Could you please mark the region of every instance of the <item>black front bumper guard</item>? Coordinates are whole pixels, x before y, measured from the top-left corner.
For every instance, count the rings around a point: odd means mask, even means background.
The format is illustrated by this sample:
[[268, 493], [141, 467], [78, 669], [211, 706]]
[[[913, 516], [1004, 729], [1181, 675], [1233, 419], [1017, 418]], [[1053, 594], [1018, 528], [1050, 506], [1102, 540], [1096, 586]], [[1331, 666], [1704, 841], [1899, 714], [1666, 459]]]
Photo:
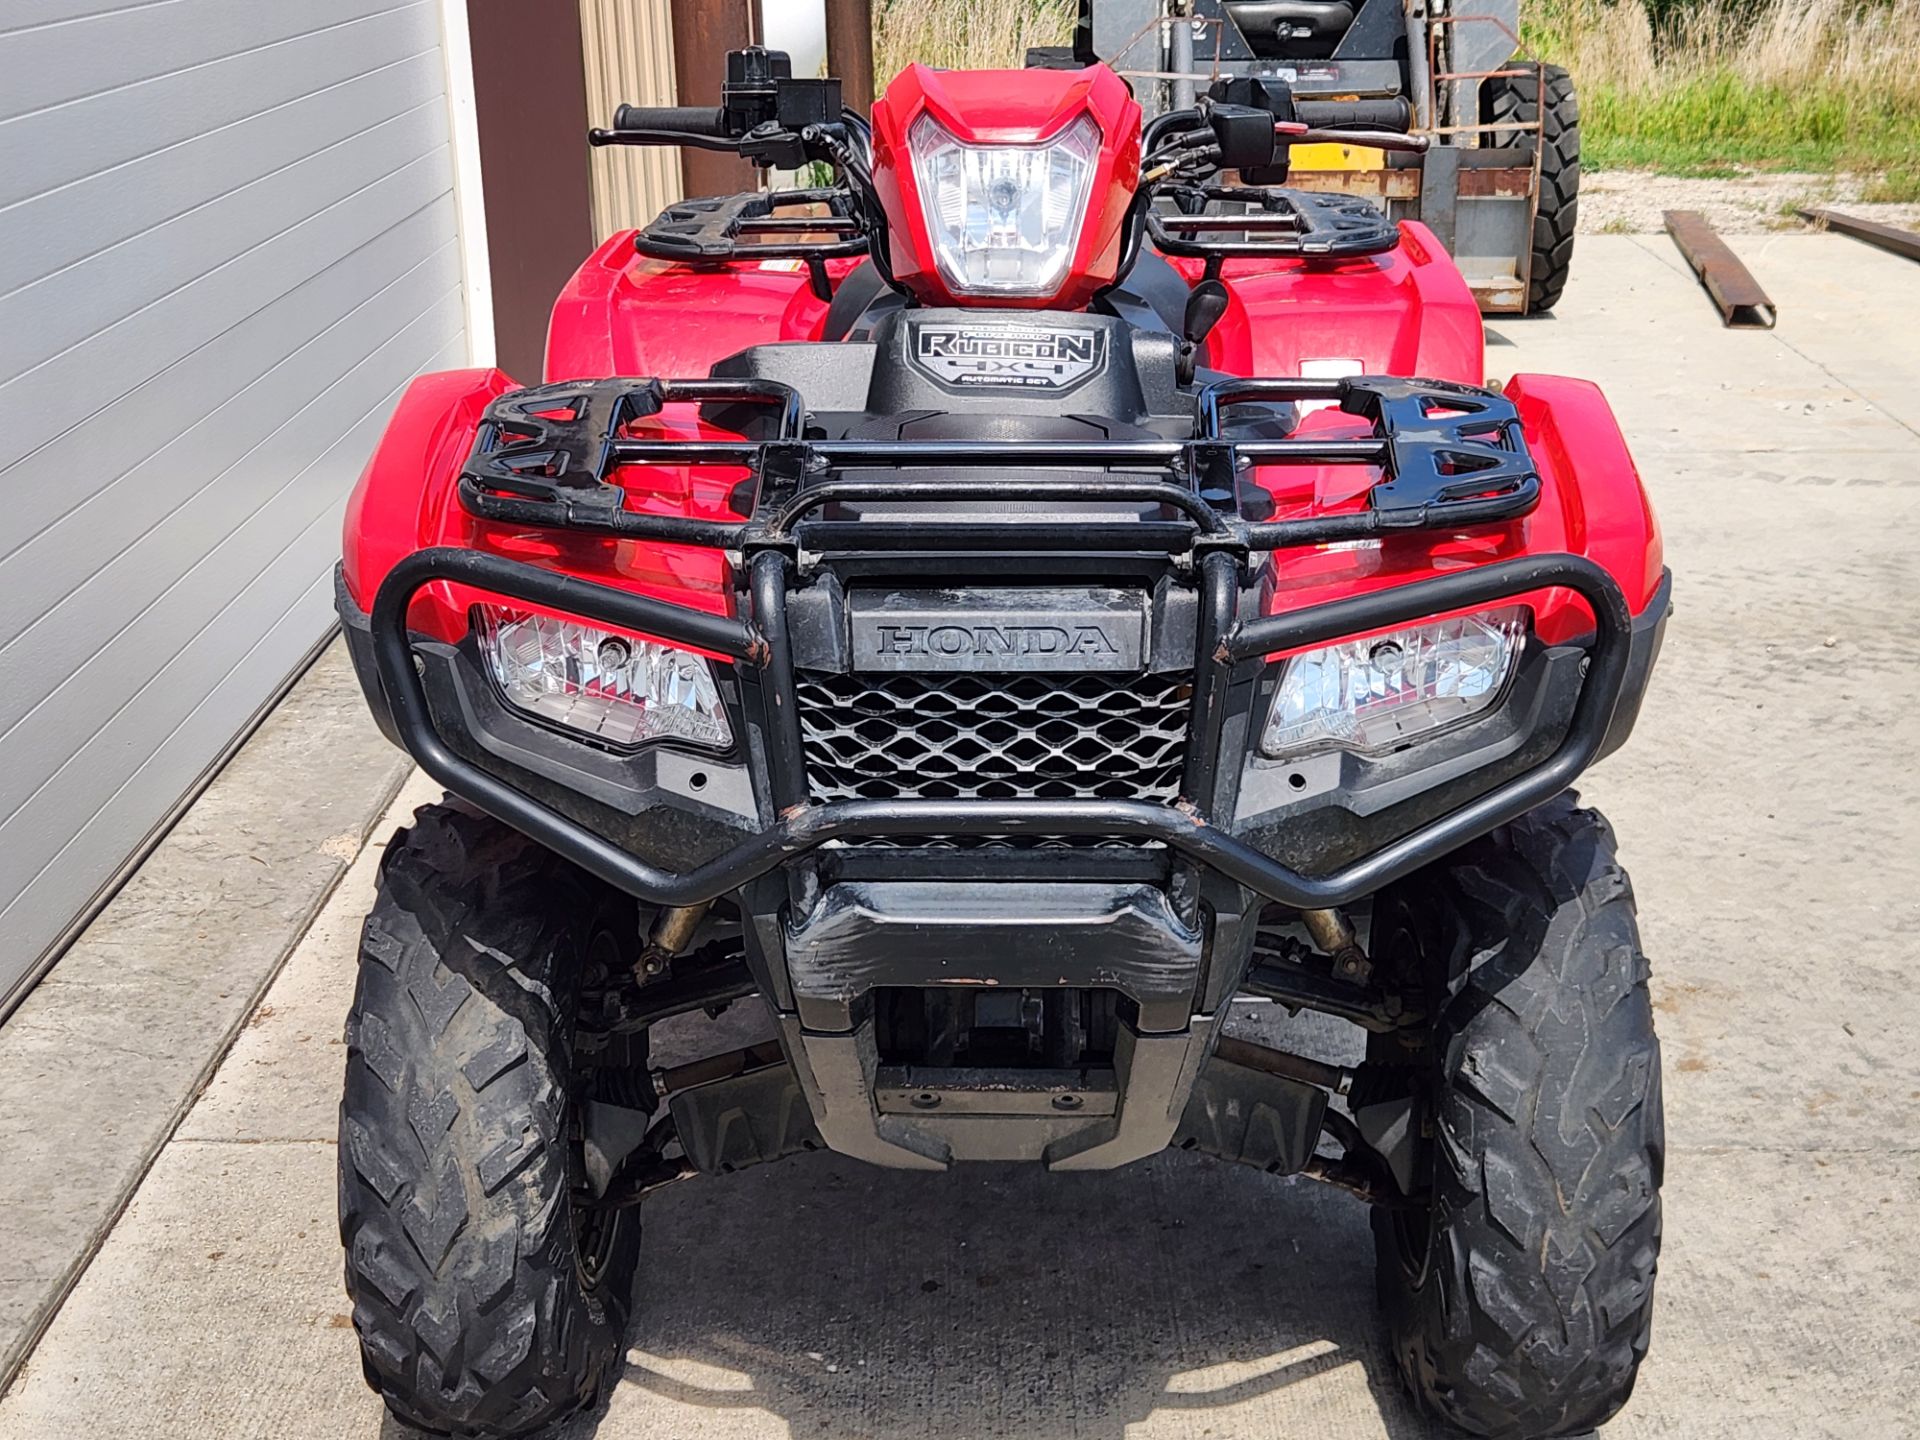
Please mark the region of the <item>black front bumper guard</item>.
[[[705, 863], [678, 874], [647, 863], [456, 754], [434, 727], [406, 622], [412, 596], [433, 581], [453, 582], [715, 654], [760, 670], [778, 732], [793, 730], [794, 674], [784, 635], [781, 556], [765, 551], [752, 566], [757, 612], [775, 619], [768, 630], [476, 551], [441, 547], [418, 552], [397, 563], [380, 587], [370, 616], [374, 659], [399, 739], [425, 771], [452, 791], [625, 892], [656, 906], [687, 906], [714, 899], [833, 839], [931, 834], [1101, 836], [1155, 841], [1271, 900], [1302, 909], [1347, 905], [1528, 811], [1566, 788], [1601, 752], [1629, 673], [1632, 620], [1620, 585], [1592, 560], [1567, 554], [1520, 557], [1300, 610], [1224, 626], [1202, 657], [1209, 673], [1197, 677], [1197, 716], [1236, 663], [1563, 586], [1583, 597], [1596, 624], [1582, 687], [1561, 744], [1546, 761], [1330, 875], [1303, 875], [1229, 834], [1186, 798], [1172, 805], [1126, 800], [970, 800], [872, 799], [811, 803], [789, 783], [773, 825]], [[1209, 794], [1210, 787], [1189, 785], [1189, 794]]]

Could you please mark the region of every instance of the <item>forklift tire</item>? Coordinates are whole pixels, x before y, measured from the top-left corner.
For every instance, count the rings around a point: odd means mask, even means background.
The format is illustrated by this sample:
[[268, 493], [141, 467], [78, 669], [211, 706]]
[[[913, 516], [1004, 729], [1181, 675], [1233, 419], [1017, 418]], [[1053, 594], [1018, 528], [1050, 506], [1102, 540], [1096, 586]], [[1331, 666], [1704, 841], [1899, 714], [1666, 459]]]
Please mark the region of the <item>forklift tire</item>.
[[[1527, 314], [1549, 312], [1561, 297], [1569, 277], [1576, 237], [1580, 178], [1579, 106], [1571, 77], [1563, 67], [1544, 64], [1541, 75], [1498, 76], [1485, 82], [1482, 113], [1488, 122], [1532, 125], [1541, 119], [1541, 85], [1545, 85], [1544, 129], [1541, 138], [1540, 190], [1533, 230]], [[1513, 147], [1528, 142], [1530, 134], [1523, 132], [1495, 132], [1490, 144]]]
[[340, 1217], [349, 1292], [366, 1378], [398, 1420], [434, 1434], [488, 1440], [525, 1435], [598, 1400], [618, 1377], [640, 1241], [637, 1209], [593, 1211], [575, 1201], [584, 1183], [577, 1134], [573, 1047], [578, 990], [589, 944], [608, 920], [602, 893], [585, 875], [540, 846], [483, 815], [437, 804], [423, 808], [385, 852], [378, 899], [363, 929], [356, 996], [347, 1022], [347, 1073], [340, 1118]]
[[[1428, 1184], [1420, 1206], [1373, 1212], [1380, 1297], [1402, 1375], [1422, 1406], [1476, 1436], [1561, 1437], [1597, 1428], [1625, 1405], [1649, 1342], [1659, 1235], [1664, 1142], [1659, 1053], [1631, 889], [1604, 818], [1565, 796], [1391, 888], [1377, 901], [1372, 934], [1375, 963], [1447, 987], [1429, 1047], [1408, 1071], [1430, 1139], [1415, 1171]], [[1375, 1037], [1371, 1059], [1411, 1057], [1394, 1037]]]

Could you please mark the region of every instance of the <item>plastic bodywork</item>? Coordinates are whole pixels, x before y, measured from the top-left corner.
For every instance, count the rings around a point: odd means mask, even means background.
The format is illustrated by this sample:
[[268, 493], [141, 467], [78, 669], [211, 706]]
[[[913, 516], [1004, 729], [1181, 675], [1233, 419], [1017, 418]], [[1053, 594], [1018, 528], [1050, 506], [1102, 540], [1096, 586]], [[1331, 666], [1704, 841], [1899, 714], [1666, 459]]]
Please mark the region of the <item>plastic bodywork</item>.
[[[1402, 245], [1384, 255], [1344, 261], [1228, 262], [1224, 272], [1233, 294], [1226, 313], [1207, 339], [1207, 357], [1214, 368], [1236, 375], [1300, 375], [1305, 362], [1340, 362], [1348, 373], [1422, 376], [1478, 385], [1485, 375], [1484, 331], [1478, 309], [1459, 273], [1425, 227], [1410, 221], [1401, 226]], [[521, 383], [619, 375], [701, 375], [717, 360], [759, 343], [822, 340], [830, 307], [813, 295], [799, 261], [764, 261], [759, 268], [697, 270], [635, 256], [632, 231], [609, 238], [582, 266], [556, 302], [543, 375]], [[1200, 262], [1174, 261], [1171, 266], [1189, 283], [1200, 275]], [[838, 280], [857, 268], [858, 262], [834, 261], [828, 267]]]

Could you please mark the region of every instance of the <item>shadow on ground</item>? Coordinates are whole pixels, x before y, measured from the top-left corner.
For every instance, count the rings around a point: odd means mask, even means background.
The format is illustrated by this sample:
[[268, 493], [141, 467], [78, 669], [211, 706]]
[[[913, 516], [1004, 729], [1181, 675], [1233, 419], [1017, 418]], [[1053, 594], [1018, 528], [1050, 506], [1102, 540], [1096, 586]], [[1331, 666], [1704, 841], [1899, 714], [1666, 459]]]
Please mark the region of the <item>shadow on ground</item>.
[[1379, 1433], [1395, 1439], [1433, 1434], [1402, 1396], [1372, 1300], [1372, 1242], [1362, 1207], [1341, 1195], [1183, 1155], [1163, 1155], [1119, 1173], [1075, 1177], [995, 1165], [930, 1176], [876, 1170], [821, 1154], [723, 1181], [696, 1182], [661, 1196], [649, 1215], [642, 1293], [623, 1381], [607, 1412], [570, 1427], [567, 1440], [647, 1433], [909, 1437], [1055, 1436], [1089, 1440], [1143, 1433], [1271, 1433], [1258, 1421], [1264, 1397], [1309, 1382], [1323, 1390], [1329, 1419], [1375, 1413]]
[[[1191, 1155], [1169, 1152], [1112, 1173], [1054, 1174], [1023, 1165], [964, 1166], [944, 1175], [891, 1171], [822, 1152], [724, 1178], [691, 1180], [648, 1201], [639, 1293], [622, 1380], [605, 1408], [562, 1427], [553, 1440], [810, 1440], [1067, 1440], [1288, 1434], [1309, 1413], [1321, 1421], [1312, 1432], [1412, 1440], [1451, 1434], [1418, 1416], [1401, 1387], [1374, 1298], [1373, 1244], [1365, 1208], [1340, 1192]], [[669, 1064], [770, 1035], [770, 1018], [743, 1005], [716, 1022], [675, 1022], [656, 1037], [654, 1062]], [[1234, 1031], [1346, 1063], [1357, 1059], [1356, 1031], [1309, 1016], [1290, 1021], [1262, 1010], [1234, 1021]], [[381, 1440], [413, 1440], [389, 1420]]]

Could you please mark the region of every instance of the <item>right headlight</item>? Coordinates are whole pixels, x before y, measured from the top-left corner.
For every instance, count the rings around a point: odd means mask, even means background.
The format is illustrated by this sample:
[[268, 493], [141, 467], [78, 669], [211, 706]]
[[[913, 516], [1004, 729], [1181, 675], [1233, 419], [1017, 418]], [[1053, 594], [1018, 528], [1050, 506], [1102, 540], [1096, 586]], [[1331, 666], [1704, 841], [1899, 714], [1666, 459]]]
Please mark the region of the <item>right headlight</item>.
[[719, 750], [731, 746], [731, 725], [706, 658], [668, 645], [610, 632], [569, 620], [484, 605], [476, 607], [481, 652], [508, 705], [530, 715], [624, 748], [655, 740], [675, 740]]
[[1272, 758], [1296, 757], [1324, 750], [1343, 750], [1375, 756], [1452, 728], [1492, 709], [1501, 699], [1517, 665], [1526, 633], [1526, 608], [1510, 606], [1429, 623], [1299, 654], [1288, 659], [1262, 735], [1261, 752]]
[[1045, 296], [1058, 290], [1069, 268], [1086, 214], [1101, 143], [1101, 131], [1090, 115], [1083, 115], [1053, 139], [1039, 144], [970, 145], [958, 140], [929, 115], [918, 119], [910, 135], [912, 166], [941, 277], [956, 295]]

